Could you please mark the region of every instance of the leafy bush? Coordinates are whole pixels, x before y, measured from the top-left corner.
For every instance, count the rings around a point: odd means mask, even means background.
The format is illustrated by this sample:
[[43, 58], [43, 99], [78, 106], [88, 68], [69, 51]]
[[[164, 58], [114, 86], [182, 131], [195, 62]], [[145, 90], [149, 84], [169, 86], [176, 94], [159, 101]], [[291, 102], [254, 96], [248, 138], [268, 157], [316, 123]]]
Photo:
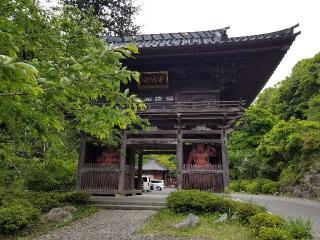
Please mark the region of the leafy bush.
[[213, 201], [215, 200], [213, 194], [207, 192], [203, 192], [196, 190], [187, 190], [183, 191], [171, 192], [167, 199], [168, 207], [170, 209], [177, 213], [184, 212], [195, 212], [199, 213], [204, 212], [209, 212], [209, 202]]
[[39, 209], [44, 213], [48, 212], [53, 208], [58, 207], [61, 203], [61, 194], [56, 192], [42, 192], [34, 195], [33, 206]]
[[277, 182], [269, 182], [271, 183], [267, 183], [262, 186], [262, 193], [268, 194], [272, 194], [278, 192], [279, 192], [280, 188], [280, 184]]
[[7, 234], [15, 233], [20, 230], [29, 226], [33, 223], [38, 220], [40, 213], [40, 211], [32, 206], [30, 202], [23, 200], [18, 200], [20, 201], [16, 201], [8, 203], [4, 203], [4, 204], [0, 209], [0, 233]]
[[278, 228], [284, 226], [285, 222], [284, 219], [276, 215], [271, 214], [266, 212], [260, 212], [250, 218], [250, 225], [253, 229], [255, 234], [258, 235], [259, 235], [259, 233], [262, 228], [263, 227]]
[[291, 240], [293, 239], [289, 232], [284, 229], [279, 228], [267, 227], [262, 227], [259, 234], [258, 239], [261, 240]]
[[247, 192], [248, 192], [252, 194], [258, 194], [262, 192], [262, 186], [265, 184], [272, 182], [272, 180], [266, 179], [259, 179], [252, 181], [249, 185], [248, 184], [246, 188]]
[[183, 190], [185, 191], [171, 192], [167, 199], [168, 208], [177, 213], [186, 212], [203, 213], [212, 212], [231, 213], [235, 211], [237, 205], [236, 201], [235, 201], [218, 196], [211, 193], [197, 190]]
[[88, 193], [82, 192], [71, 192], [63, 195], [61, 201], [77, 205], [83, 205], [88, 203], [89, 201], [90, 195]]
[[261, 186], [259, 182], [255, 181], [253, 182], [248, 185], [247, 186], [246, 190], [248, 190], [246, 191], [252, 194], [257, 194], [261, 192]]
[[240, 204], [238, 204], [237, 211], [237, 215], [238, 219], [241, 223], [245, 224], [249, 223], [250, 218], [255, 215], [263, 211], [263, 208], [253, 204], [249, 203], [240, 202]]
[[241, 188], [240, 185], [240, 181], [238, 180], [233, 180], [229, 185], [230, 190], [234, 192], [240, 192]]
[[312, 227], [312, 223], [310, 220], [306, 221], [305, 221], [301, 218], [297, 218], [299, 219], [292, 219], [288, 220], [285, 227], [290, 232], [294, 239], [301, 240], [306, 240], [313, 239], [313, 237], [311, 233]]
[[247, 187], [247, 185], [248, 185], [253, 182], [251, 181], [253, 180], [246, 179], [242, 179], [240, 182], [240, 190], [242, 191], [246, 191]]
[[26, 179], [27, 188], [30, 190], [39, 191], [47, 191], [64, 190], [69, 189], [73, 186], [75, 182], [76, 165], [57, 159], [50, 159], [49, 161], [39, 162], [37, 160], [33, 160], [33, 164], [30, 165]]

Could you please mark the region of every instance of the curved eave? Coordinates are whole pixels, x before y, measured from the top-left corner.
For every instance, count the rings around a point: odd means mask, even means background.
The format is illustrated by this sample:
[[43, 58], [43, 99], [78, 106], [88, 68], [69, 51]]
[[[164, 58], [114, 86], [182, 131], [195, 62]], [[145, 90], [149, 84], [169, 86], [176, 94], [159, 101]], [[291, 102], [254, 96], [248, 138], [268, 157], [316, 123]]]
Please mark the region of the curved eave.
[[278, 31], [269, 33], [239, 37], [235, 37], [217, 40], [214, 38], [194, 38], [180, 39], [158, 40], [154, 40], [138, 42], [124, 42], [110, 43], [111, 47], [122, 47], [129, 43], [134, 43], [139, 47], [140, 54], [136, 55], [137, 58], [156, 55], [161, 56], [194, 55], [192, 54], [198, 55], [203, 53], [210, 54], [210, 52], [222, 51], [225, 50], [229, 51], [238, 46], [245, 47], [241, 50], [244, 51], [246, 47], [259, 46], [266, 46], [270, 43], [272, 43], [273, 47], [279, 48], [279, 45], [287, 45], [288, 49], [296, 36], [300, 34], [300, 32], [294, 32], [294, 28], [298, 26], [298, 25], [293, 26], [293, 27]]

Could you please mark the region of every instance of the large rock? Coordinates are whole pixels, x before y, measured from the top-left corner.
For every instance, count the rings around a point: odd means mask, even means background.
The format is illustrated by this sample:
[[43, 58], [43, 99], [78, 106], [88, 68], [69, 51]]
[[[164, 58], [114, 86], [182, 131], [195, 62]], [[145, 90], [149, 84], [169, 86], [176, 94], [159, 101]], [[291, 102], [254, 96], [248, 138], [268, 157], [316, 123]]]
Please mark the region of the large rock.
[[301, 197], [302, 194], [300, 189], [296, 188], [295, 188], [293, 192], [293, 196], [296, 197]]
[[187, 218], [183, 221], [179, 223], [172, 225], [174, 228], [185, 228], [194, 227], [198, 225], [200, 220], [199, 221], [199, 217], [193, 214], [189, 214]]
[[50, 210], [47, 214], [43, 215], [42, 220], [42, 221], [46, 223], [51, 222], [57, 222], [65, 220], [68, 220], [72, 218], [71, 212], [76, 210], [76, 208], [72, 206], [66, 206], [64, 207], [54, 208]]
[[309, 191], [304, 191], [302, 192], [301, 193], [301, 197], [307, 199], [311, 197], [311, 195]]
[[228, 217], [227, 213], [222, 214], [216, 221], [219, 222], [223, 222], [227, 220], [228, 218]]
[[320, 187], [313, 187], [312, 190], [315, 197], [320, 198]]

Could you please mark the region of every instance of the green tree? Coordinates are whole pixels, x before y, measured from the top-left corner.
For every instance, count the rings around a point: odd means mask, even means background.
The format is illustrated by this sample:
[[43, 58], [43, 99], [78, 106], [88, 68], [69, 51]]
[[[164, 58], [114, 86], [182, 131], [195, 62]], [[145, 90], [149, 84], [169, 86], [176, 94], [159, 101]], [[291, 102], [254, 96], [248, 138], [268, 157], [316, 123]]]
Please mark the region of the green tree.
[[137, 116], [136, 111], [144, 107], [143, 103], [127, 90], [123, 92], [120, 87], [126, 85], [130, 80], [138, 81], [138, 73], [130, 71], [123, 66], [121, 62], [125, 57], [131, 57], [132, 52], [137, 53], [137, 48], [131, 44], [124, 48], [112, 49], [99, 37], [103, 29], [98, 19], [90, 13], [85, 14], [76, 8], [68, 6], [63, 7], [54, 11], [44, 11], [35, 0], [29, 0], [15, 1], [5, 0], [0, 2], [0, 123], [0, 163], [9, 172], [8, 176], [11, 180], [24, 175], [28, 161], [40, 162], [45, 161], [57, 161], [71, 159], [70, 164], [74, 164], [76, 158], [74, 151], [78, 146], [79, 131], [83, 131], [110, 144], [116, 144], [121, 130], [142, 124], [142, 120]]
[[232, 177], [237, 178], [252, 178], [256, 177], [258, 172], [259, 166], [259, 158], [256, 152], [256, 148], [259, 146], [261, 139], [277, 122], [279, 119], [268, 111], [257, 107], [253, 106], [248, 108], [243, 116], [237, 123], [235, 128], [236, 130], [231, 134], [228, 145], [228, 152], [231, 164], [231, 169]]
[[135, 35], [139, 29], [138, 25], [134, 24], [134, 19], [140, 8], [134, 4], [134, 0], [62, 0], [67, 4], [74, 6], [85, 12], [92, 11], [94, 15], [98, 16], [103, 25], [105, 33], [118, 36]]

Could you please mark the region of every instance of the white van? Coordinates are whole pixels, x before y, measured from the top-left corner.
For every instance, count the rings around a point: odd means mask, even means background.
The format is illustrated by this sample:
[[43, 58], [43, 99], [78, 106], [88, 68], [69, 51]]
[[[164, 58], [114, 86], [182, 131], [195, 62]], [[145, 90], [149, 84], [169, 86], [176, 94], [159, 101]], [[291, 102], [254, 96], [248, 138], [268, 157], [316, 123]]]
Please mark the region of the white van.
[[162, 190], [165, 188], [164, 180], [151, 179], [152, 186], [153, 190], [161, 191]]
[[150, 191], [151, 189], [151, 184], [152, 186], [151, 181], [151, 177], [149, 176], [142, 176], [143, 184], [143, 191]]

